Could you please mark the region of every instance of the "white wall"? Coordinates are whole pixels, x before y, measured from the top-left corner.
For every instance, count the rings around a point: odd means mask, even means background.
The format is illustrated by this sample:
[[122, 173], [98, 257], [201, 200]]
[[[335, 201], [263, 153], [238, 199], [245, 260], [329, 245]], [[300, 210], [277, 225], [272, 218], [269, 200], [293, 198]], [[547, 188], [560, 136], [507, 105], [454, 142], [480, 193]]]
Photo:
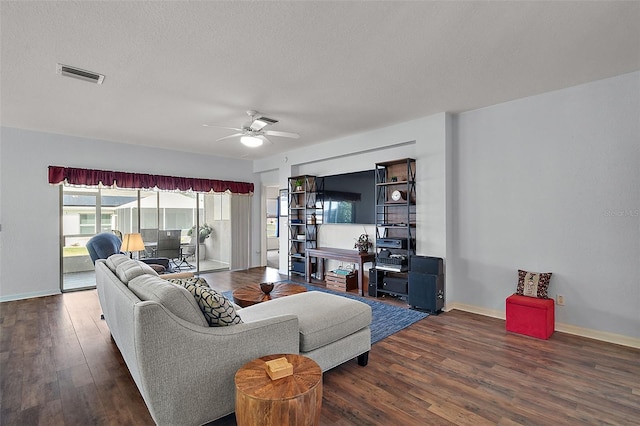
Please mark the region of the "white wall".
[[[255, 190], [252, 206], [252, 217], [261, 218], [260, 202], [261, 186], [255, 179], [250, 161], [236, 160], [142, 147], [89, 139], [1, 127], [2, 155], [0, 161], [1, 205], [2, 228], [0, 234], [0, 300], [7, 300], [59, 293], [60, 256], [59, 251], [59, 187], [48, 184], [48, 166], [52, 165], [219, 179], [253, 182]], [[260, 221], [253, 220], [251, 232], [252, 238], [252, 265], [260, 265]]]
[[640, 72], [629, 74], [460, 114], [455, 122], [453, 156], [454, 173], [452, 242], [448, 270], [448, 301], [467, 305], [489, 313], [503, 313], [506, 297], [515, 291], [518, 268], [543, 272], [553, 272], [549, 296], [565, 295], [565, 306], [556, 306], [556, 323], [568, 330], [588, 329], [640, 339]]

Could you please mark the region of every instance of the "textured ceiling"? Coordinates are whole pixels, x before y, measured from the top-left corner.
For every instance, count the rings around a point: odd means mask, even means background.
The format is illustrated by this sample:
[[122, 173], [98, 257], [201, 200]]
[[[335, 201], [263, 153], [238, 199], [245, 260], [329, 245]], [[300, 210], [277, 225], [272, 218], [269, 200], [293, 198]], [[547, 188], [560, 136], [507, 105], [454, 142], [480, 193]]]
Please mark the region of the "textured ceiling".
[[[219, 2], [84, 1], [80, 2], [1, 1], [0, 124], [7, 126], [231, 157], [260, 158], [307, 145], [444, 111], [460, 112], [604, 78], [640, 69], [640, 2]], [[233, 131], [201, 127], [205, 123], [236, 127], [246, 122], [247, 109], [254, 109], [281, 121], [270, 129], [300, 133], [300, 140], [272, 137], [273, 144], [254, 149], [244, 148], [237, 139], [214, 142]], [[56, 75], [56, 62], [105, 74], [106, 78], [101, 86]]]

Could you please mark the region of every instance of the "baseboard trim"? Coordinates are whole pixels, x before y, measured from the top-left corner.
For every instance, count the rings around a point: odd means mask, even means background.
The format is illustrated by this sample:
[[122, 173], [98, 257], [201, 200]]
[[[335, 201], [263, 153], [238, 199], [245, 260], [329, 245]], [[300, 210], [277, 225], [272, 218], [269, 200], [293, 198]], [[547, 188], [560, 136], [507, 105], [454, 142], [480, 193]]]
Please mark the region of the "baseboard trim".
[[[640, 349], [640, 339], [628, 336], [580, 327], [568, 324], [560, 323], [556, 322], [555, 327], [555, 331], [561, 332], [611, 343]], [[505, 320], [505, 312], [501, 311], [488, 309], [478, 306], [459, 303], [447, 304], [445, 311], [447, 312], [455, 309], [463, 311], [504, 320]]]
[[556, 331], [562, 332], [603, 341], [611, 343], [640, 349], [640, 339], [614, 333], [607, 332], [579, 327], [573, 325], [560, 323], [556, 323]]
[[450, 304], [447, 304], [445, 311], [449, 311], [455, 309], [463, 311], [500, 319], [505, 320], [505, 312], [503, 311], [492, 310], [473, 305], [464, 304], [460, 303], [454, 303]]
[[61, 294], [61, 290], [54, 291], [48, 290], [46, 291], [36, 292], [13, 295], [0, 297], [0, 303], [5, 302], [33, 298], [57, 295]]

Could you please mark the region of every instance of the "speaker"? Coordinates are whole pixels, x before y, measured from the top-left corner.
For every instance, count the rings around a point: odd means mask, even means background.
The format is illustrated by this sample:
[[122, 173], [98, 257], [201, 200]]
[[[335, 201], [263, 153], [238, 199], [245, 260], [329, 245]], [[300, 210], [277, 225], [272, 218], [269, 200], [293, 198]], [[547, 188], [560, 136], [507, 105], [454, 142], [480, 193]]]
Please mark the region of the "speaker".
[[443, 259], [438, 257], [421, 256], [415, 255], [410, 256], [410, 271], [419, 272], [436, 275], [440, 275], [444, 273], [443, 266]]
[[426, 311], [432, 313], [437, 314], [442, 311], [444, 304], [444, 275], [440, 274], [436, 275], [421, 272], [409, 271], [408, 296], [408, 304], [413, 308]]
[[302, 273], [304, 274], [306, 271], [305, 262], [303, 261], [292, 261], [291, 264], [291, 270], [295, 272]]
[[402, 277], [397, 277], [385, 276], [383, 279], [382, 288], [387, 291], [404, 295], [406, 295], [408, 290], [408, 282], [406, 278]]
[[375, 268], [371, 268], [369, 271], [369, 276], [368, 295], [372, 297], [377, 297], [378, 284], [382, 284], [383, 275], [383, 271], [380, 271]]

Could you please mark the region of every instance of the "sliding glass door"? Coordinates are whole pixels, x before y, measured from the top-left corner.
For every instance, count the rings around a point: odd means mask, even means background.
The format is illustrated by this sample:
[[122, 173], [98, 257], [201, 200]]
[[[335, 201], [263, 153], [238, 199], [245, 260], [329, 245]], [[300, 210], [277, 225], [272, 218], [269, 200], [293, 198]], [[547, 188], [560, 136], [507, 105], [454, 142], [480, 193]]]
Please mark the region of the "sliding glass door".
[[229, 269], [230, 235], [230, 206], [228, 194], [206, 194], [108, 189], [93, 189], [61, 187], [61, 290], [66, 291], [95, 287], [94, 267], [85, 245], [90, 238], [100, 232], [112, 232], [122, 238], [127, 233], [141, 233], [146, 249], [139, 253], [139, 257], [166, 257], [170, 259], [175, 270], [201, 272]]

